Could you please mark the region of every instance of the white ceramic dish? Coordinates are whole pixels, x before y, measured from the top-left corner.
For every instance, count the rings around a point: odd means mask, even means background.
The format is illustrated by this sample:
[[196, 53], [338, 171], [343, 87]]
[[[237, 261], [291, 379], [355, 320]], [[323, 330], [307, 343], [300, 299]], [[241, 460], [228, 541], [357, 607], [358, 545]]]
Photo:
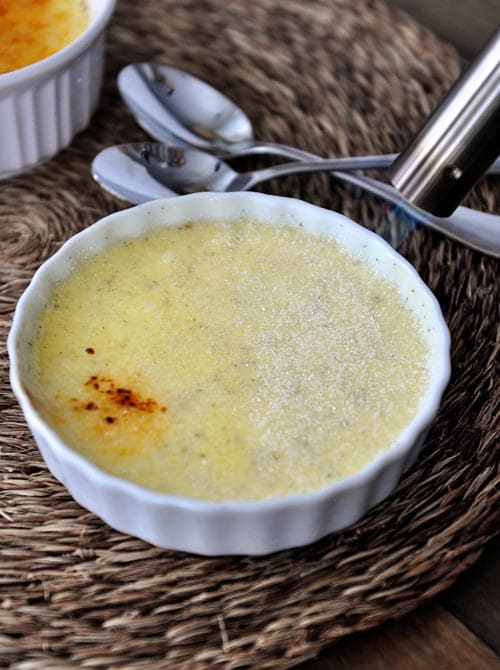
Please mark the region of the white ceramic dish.
[[[404, 471], [415, 459], [439, 406], [441, 396], [449, 377], [449, 335], [437, 301], [413, 268], [379, 237], [339, 214], [297, 200], [252, 193], [202, 194], [159, 200], [110, 215], [71, 239], [39, 269], [18, 304], [8, 342], [11, 365], [11, 383], [42, 454], [52, 473], [65, 485], [80, 504], [96, 513], [111, 526], [159, 546], [209, 555], [226, 554], [263, 554], [312, 542], [331, 532], [351, 524], [392, 491]], [[242, 215], [266, 222], [284, 222], [294, 226], [300, 224], [321, 235], [331, 235], [348, 249], [398, 283], [401, 292], [424, 325], [423, 329], [429, 344], [431, 379], [415, 419], [406, 427], [397, 444], [355, 475], [336, 482], [314, 493], [258, 502], [206, 502], [156, 493], [103, 472], [67, 446], [37, 412], [30, 398], [29, 377], [25, 354], [39, 311], [49, 295], [54, 282], [68, 275], [77, 260], [90, 250], [97, 253], [118, 239], [136, 236], [159, 225], [178, 225], [192, 220], [239, 219]]]
[[69, 144], [75, 135], [86, 127], [97, 104], [102, 80], [103, 62], [104, 32], [117, 0], [87, 0], [90, 14], [90, 25], [78, 38], [61, 50], [44, 59], [22, 68], [0, 75], [0, 178], [7, 178], [31, 168], [53, 156], [61, 149]]

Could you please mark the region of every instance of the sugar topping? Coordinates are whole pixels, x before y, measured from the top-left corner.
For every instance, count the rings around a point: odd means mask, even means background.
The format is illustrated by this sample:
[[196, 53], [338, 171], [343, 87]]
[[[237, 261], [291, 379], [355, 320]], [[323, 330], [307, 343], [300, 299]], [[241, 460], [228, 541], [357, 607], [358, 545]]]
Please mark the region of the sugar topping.
[[[143, 237], [122, 242], [80, 264], [71, 277], [58, 285], [41, 316], [39, 334], [33, 346], [33, 391], [42, 412], [70, 445], [105, 469], [155, 490], [211, 500], [254, 500], [308, 492], [356, 472], [394, 444], [417, 411], [428, 382], [428, 347], [420, 324], [393, 283], [376, 273], [368, 264], [348, 254], [332, 239], [288, 226], [273, 226], [243, 220], [229, 224], [213, 222], [158, 230]], [[131, 389], [160, 411], [141, 411], [124, 401], [120, 406], [119, 420], [105, 424], [98, 411], [75, 412], [89, 402], [87, 381], [92, 378], [113, 379], [114, 389]]]

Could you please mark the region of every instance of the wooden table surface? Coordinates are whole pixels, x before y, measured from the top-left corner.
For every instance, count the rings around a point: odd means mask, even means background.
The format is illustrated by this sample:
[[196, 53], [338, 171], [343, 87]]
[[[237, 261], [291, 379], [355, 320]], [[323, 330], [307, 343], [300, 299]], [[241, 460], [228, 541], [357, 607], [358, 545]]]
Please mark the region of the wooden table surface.
[[301, 664], [298, 670], [500, 670], [500, 535], [489, 544], [476, 564], [461, 576], [454, 586], [430, 602], [398, 620], [388, 622], [370, 631], [349, 636], [325, 650], [317, 659]]

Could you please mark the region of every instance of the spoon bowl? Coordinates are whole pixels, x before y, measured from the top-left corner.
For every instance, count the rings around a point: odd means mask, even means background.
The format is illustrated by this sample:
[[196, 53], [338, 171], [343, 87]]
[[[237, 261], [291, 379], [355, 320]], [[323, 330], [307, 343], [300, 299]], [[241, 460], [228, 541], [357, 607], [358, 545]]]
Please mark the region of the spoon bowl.
[[231, 149], [225, 146], [241, 144], [244, 153], [248, 153], [248, 147], [253, 141], [252, 124], [244, 112], [229, 99], [205, 82], [177, 69], [149, 63], [128, 65], [119, 73], [118, 84], [121, 95], [141, 126], [156, 139], [193, 146], [210, 152], [215, 146], [220, 154], [226, 156], [234, 155]]

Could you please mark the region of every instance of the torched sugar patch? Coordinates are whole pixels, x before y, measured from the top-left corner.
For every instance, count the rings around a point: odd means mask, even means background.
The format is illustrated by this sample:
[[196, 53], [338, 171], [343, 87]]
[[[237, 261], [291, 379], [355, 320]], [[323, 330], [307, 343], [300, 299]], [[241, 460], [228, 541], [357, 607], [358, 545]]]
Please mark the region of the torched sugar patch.
[[76, 39], [89, 25], [89, 12], [85, 0], [0, 0], [0, 23], [2, 44], [0, 51], [0, 74], [12, 71], [26, 66], [50, 56]]
[[32, 349], [30, 390], [41, 413], [69, 445], [107, 471], [154, 490], [208, 500], [257, 500], [313, 491], [357, 471], [393, 445], [416, 413], [428, 383], [428, 348], [420, 324], [393, 283], [377, 274], [368, 264], [347, 253], [332, 239], [289, 226], [274, 226], [243, 220], [230, 223], [211, 222], [159, 229], [139, 238], [120, 242], [81, 263], [68, 279], [59, 282], [41, 315], [38, 333]]

